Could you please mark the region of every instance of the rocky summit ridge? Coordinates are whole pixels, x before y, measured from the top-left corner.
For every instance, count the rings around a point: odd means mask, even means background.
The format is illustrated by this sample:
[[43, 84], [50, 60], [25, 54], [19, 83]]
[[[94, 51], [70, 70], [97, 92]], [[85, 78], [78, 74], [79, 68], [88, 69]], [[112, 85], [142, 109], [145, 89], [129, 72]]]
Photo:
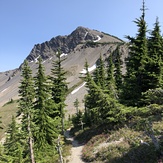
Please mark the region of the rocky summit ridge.
[[88, 28], [83, 27], [79, 26], [69, 35], [65, 36], [58, 36], [53, 38], [49, 41], [44, 42], [40, 44], [36, 44], [32, 50], [31, 51], [27, 58], [28, 61], [33, 61], [39, 56], [40, 56], [44, 59], [50, 58], [59, 48], [63, 53], [67, 54], [74, 50], [77, 45], [90, 41], [96, 42], [99, 41], [99, 43], [102, 38], [103, 42], [106, 40], [108, 42], [121, 42], [121, 40], [112, 36], [110, 36], [96, 30], [91, 30]]
[[[124, 42], [120, 39], [114, 36], [101, 32], [80, 26], [74, 30], [71, 34], [65, 36], [61, 36], [53, 37], [50, 41], [46, 41], [40, 44], [36, 44], [31, 51], [30, 54], [26, 57], [33, 72], [34, 75], [37, 70], [37, 60], [40, 55], [43, 60], [43, 64], [45, 68], [47, 74], [51, 74], [51, 64], [54, 59], [55, 61], [55, 54], [59, 49], [62, 53], [62, 57], [66, 57], [66, 59], [63, 63], [63, 67], [67, 72], [67, 82], [69, 83], [68, 87], [72, 90], [67, 97], [66, 102], [67, 106], [68, 114], [74, 113], [75, 111], [73, 104], [77, 97], [79, 100], [79, 107], [84, 108], [82, 101], [86, 92], [85, 86], [84, 82], [80, 80], [81, 74], [85, 72], [83, 70], [86, 59], [89, 65], [89, 70], [92, 71], [96, 68], [95, 64], [96, 65], [101, 54], [105, 61], [109, 55], [115, 50], [118, 45], [122, 54], [122, 59], [123, 61], [128, 53], [128, 49]], [[12, 98], [13, 99], [18, 99], [18, 89], [21, 77], [21, 70], [22, 64], [20, 67], [14, 70], [3, 72], [0, 73], [0, 104], [1, 106]]]

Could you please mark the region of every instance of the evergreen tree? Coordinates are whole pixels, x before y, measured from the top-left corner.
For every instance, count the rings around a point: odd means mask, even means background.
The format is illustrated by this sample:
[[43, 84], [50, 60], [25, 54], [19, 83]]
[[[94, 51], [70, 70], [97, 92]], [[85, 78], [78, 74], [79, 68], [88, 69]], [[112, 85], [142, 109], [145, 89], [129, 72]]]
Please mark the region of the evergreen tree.
[[117, 90], [115, 80], [114, 73], [115, 67], [113, 62], [113, 58], [112, 54], [110, 54], [109, 59], [107, 71], [107, 76], [106, 81], [107, 79], [106, 83], [107, 81], [107, 87], [108, 93], [111, 97], [116, 99], [117, 97]]
[[116, 87], [119, 93], [120, 89], [121, 91], [122, 85], [122, 73], [121, 69], [122, 63], [120, 51], [120, 46], [116, 46], [118, 47], [116, 48], [114, 53], [115, 53], [116, 56], [115, 61], [115, 70], [114, 72], [115, 80]]
[[38, 67], [37, 69], [38, 71], [35, 77], [35, 101], [35, 107], [34, 105], [35, 110], [35, 114], [34, 119], [36, 131], [35, 132], [35, 143], [38, 151], [41, 151], [45, 149], [47, 150], [49, 147], [54, 145], [54, 141], [57, 137], [59, 128], [57, 130], [58, 122], [58, 117], [53, 117], [52, 119], [52, 116], [54, 112], [54, 108], [56, 108], [56, 106], [52, 99], [50, 88], [51, 86], [49, 82], [48, 84], [47, 78], [45, 75], [44, 69], [41, 58], [39, 58], [38, 63]]
[[14, 163], [21, 162], [19, 163], [23, 162], [23, 150], [24, 152], [23, 145], [24, 147], [22, 140], [19, 138], [21, 137], [20, 132], [18, 128], [18, 125], [16, 123], [15, 117], [12, 117], [12, 121], [7, 131], [7, 136], [6, 140], [4, 144], [4, 156], [3, 160], [7, 162], [11, 162]]
[[20, 83], [19, 92], [20, 99], [19, 100], [19, 109], [18, 113], [22, 115], [21, 122], [21, 131], [23, 132], [23, 136], [27, 142], [24, 143], [29, 145], [27, 152], [28, 153], [30, 154], [30, 162], [33, 163], [35, 162], [34, 155], [33, 139], [32, 128], [33, 109], [34, 95], [34, 84], [32, 74], [32, 72], [29, 66], [28, 67], [28, 62], [25, 60], [22, 70], [22, 78]]
[[142, 92], [144, 92], [149, 89], [150, 82], [148, 72], [146, 69], [149, 60], [148, 53], [147, 39], [146, 37], [147, 27], [145, 19], [145, 5], [143, 1], [143, 3], [142, 16], [134, 22], [137, 24], [138, 28], [138, 32], [135, 38], [127, 37], [130, 41], [129, 46], [129, 58], [128, 56], [126, 67], [127, 65], [127, 72], [125, 76], [123, 92], [123, 102], [128, 105], [134, 105], [132, 106], [139, 105], [139, 104], [141, 97]]
[[85, 114], [87, 118], [86, 123], [90, 125], [91, 125], [95, 122], [95, 118], [99, 116], [96, 116], [96, 112], [97, 113], [95, 109], [92, 109], [96, 107], [96, 97], [93, 95], [95, 94], [93, 89], [91, 89], [92, 87], [92, 78], [88, 70], [88, 68], [89, 66], [87, 61], [86, 61], [84, 66], [86, 71], [85, 77], [83, 77], [83, 78], [86, 83], [86, 87], [88, 88], [87, 92], [88, 90], [88, 94], [86, 95], [85, 96], [85, 101], [84, 99], [85, 105]]
[[98, 61], [95, 72], [94, 73], [94, 79], [95, 83], [103, 89], [106, 89], [106, 75], [104, 62], [101, 55], [100, 56], [99, 61]]
[[163, 40], [161, 34], [159, 22], [157, 17], [155, 24], [154, 23], [154, 28], [151, 33], [151, 35], [148, 41], [149, 56], [150, 60], [149, 64], [148, 71], [150, 75], [151, 87], [150, 89], [154, 89], [160, 86], [161, 88], [163, 84], [162, 81], [162, 68], [163, 62], [162, 64], [163, 54], [163, 50], [162, 46], [163, 44]]
[[90, 74], [88, 71], [88, 66], [87, 61], [85, 65], [86, 73], [85, 80], [88, 93], [85, 97], [85, 104], [87, 115], [88, 121], [90, 124], [91, 125], [100, 125], [105, 123], [109, 124], [110, 123], [122, 122], [121, 121], [124, 117], [122, 116], [121, 111], [122, 106], [119, 104], [118, 103], [116, 99], [112, 98], [113, 97], [95, 83]]
[[67, 89], [66, 76], [66, 70], [65, 72], [62, 66], [63, 61], [64, 63], [65, 58], [61, 58], [61, 53], [59, 50], [56, 54], [56, 59], [57, 60], [53, 61], [51, 72], [51, 78], [50, 76], [52, 83], [52, 97], [53, 101], [57, 104], [59, 113], [60, 113], [62, 128], [62, 135], [64, 132], [64, 119], [65, 113], [64, 109], [66, 105], [65, 102], [66, 97], [68, 88]]
[[76, 109], [76, 113], [78, 114], [79, 112], [79, 100], [77, 98], [74, 103], [74, 105]]

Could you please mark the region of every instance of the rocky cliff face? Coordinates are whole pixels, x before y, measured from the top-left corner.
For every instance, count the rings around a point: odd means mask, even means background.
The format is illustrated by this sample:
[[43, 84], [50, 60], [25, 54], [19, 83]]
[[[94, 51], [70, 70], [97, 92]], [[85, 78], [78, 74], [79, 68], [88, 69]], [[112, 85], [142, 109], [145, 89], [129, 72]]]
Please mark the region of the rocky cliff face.
[[31, 51], [27, 58], [27, 60], [31, 62], [35, 60], [38, 56], [40, 56], [44, 59], [47, 59], [54, 55], [54, 53], [60, 49], [62, 53], [66, 53], [65, 54], [69, 53], [74, 50], [77, 45], [90, 41], [95, 42], [99, 41], [103, 38], [104, 41], [107, 40], [107, 42], [121, 42], [121, 40], [111, 36], [105, 34], [95, 30], [91, 30], [87, 28], [82, 27], [78, 27], [77, 29], [73, 31], [70, 35], [66, 36], [58, 36], [54, 38], [53, 38], [49, 41], [43, 42], [45, 43], [35, 45], [33, 49]]

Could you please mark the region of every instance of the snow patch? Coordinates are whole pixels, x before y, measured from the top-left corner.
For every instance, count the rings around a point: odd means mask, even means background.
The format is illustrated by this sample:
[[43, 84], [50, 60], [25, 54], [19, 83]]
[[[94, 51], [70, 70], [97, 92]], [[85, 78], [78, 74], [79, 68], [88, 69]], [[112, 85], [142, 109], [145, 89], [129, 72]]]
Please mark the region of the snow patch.
[[94, 42], [97, 42], [101, 40], [101, 38], [98, 34], [97, 36], [97, 40], [92, 41]]
[[85, 86], [86, 82], [84, 82], [81, 86], [72, 91], [71, 94], [75, 94], [77, 92], [83, 87]]
[[46, 61], [45, 59], [42, 63], [42, 64], [46, 62]]
[[51, 57], [48, 59], [51, 60], [53, 58]]
[[67, 54], [66, 53], [62, 53], [60, 56], [60, 57], [67, 56]]
[[88, 32], [86, 32], [84, 37], [84, 41], [86, 37], [88, 33]]
[[[96, 69], [96, 65], [95, 63], [92, 67], [88, 68], [89, 73], [90, 72]], [[82, 69], [84, 70], [80, 71], [80, 73], [85, 74], [86, 74], [86, 69]]]
[[7, 89], [7, 88], [3, 90], [2, 89], [1, 93], [5, 92]]
[[39, 61], [38, 60], [40, 56], [39, 54], [39, 56], [35, 58], [35, 63]]

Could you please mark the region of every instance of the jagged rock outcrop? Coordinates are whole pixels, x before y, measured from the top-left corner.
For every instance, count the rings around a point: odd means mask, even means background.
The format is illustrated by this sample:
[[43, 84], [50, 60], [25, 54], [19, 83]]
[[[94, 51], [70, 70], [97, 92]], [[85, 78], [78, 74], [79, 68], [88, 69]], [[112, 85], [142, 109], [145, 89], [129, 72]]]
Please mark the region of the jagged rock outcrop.
[[40, 56], [44, 59], [47, 59], [54, 55], [54, 53], [60, 49], [62, 53], [66, 53], [65, 54], [69, 53], [74, 50], [75, 47], [80, 44], [90, 41], [94, 42], [99, 41], [103, 38], [105, 38], [102, 40], [109, 42], [121, 42], [121, 40], [112, 36], [108, 35], [107, 35], [96, 30], [91, 30], [87, 28], [82, 27], [78, 27], [77, 29], [73, 31], [70, 35], [66, 36], [58, 36], [53, 38], [49, 41], [47, 41], [41, 44], [36, 44], [32, 50], [31, 51], [27, 58], [28, 61], [33, 61], [39, 56]]

